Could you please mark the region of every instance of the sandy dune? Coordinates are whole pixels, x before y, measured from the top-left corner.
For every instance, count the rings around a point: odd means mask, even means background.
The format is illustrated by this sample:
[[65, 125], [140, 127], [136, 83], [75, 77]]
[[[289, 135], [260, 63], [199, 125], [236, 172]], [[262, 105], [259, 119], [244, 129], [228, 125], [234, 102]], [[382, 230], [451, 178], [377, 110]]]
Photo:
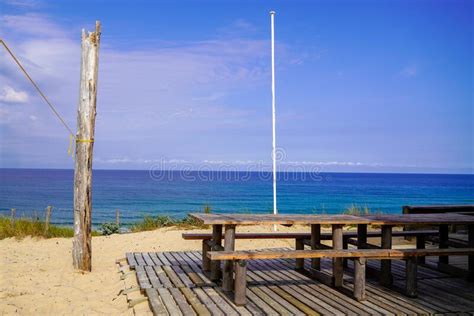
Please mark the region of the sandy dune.
[[[154, 231], [93, 238], [93, 272], [84, 274], [73, 271], [71, 254], [72, 240], [67, 238], [43, 239], [37, 239], [27, 238], [20, 241], [13, 239], [0, 240], [0, 314], [49, 315], [133, 314], [126, 301], [125, 296], [117, 294], [124, 288], [124, 282], [120, 280], [116, 259], [125, 257], [125, 252], [134, 251], [194, 250], [201, 249], [200, 241], [186, 241], [181, 238], [182, 230], [171, 228], [165, 228]], [[291, 240], [249, 240], [237, 242], [237, 248], [257, 248], [287, 246], [294, 245]], [[272, 231], [270, 226], [246, 228], [245, 231]], [[303, 227], [281, 227], [279, 231], [308, 231]]]

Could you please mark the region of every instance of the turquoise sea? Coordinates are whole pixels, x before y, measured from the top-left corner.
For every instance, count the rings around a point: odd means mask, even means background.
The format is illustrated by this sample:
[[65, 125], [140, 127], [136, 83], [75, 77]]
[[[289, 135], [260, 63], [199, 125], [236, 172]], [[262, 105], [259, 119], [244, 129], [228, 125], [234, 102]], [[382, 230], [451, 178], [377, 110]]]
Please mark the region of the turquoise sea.
[[[93, 224], [97, 225], [109, 221], [114, 221], [116, 208], [121, 211], [123, 223], [128, 224], [141, 219], [146, 215], [168, 215], [181, 218], [190, 212], [203, 210], [204, 205], [210, 205], [214, 212], [272, 213], [272, 188], [271, 173], [265, 172], [185, 171], [158, 171], [93, 170]], [[400, 213], [402, 205], [449, 204], [474, 204], [474, 175], [402, 174], [358, 173], [278, 173], [278, 208], [280, 213], [341, 213], [353, 205], [368, 207], [372, 212]], [[53, 205], [52, 221], [57, 224], [72, 225], [73, 215], [73, 170], [21, 169], [0, 169], [0, 214], [8, 215], [11, 208], [16, 208], [18, 216], [28, 216], [36, 214], [42, 216], [47, 205]]]

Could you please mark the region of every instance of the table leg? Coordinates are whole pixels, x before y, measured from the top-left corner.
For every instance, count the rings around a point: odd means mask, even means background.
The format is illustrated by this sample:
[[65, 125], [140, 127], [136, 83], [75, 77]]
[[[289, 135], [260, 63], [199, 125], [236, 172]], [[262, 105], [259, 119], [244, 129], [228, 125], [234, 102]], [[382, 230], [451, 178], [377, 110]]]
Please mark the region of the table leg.
[[[449, 247], [448, 243], [449, 237], [449, 226], [447, 225], [440, 225], [439, 228], [439, 248], [442, 249], [447, 248]], [[447, 256], [439, 256], [439, 264], [449, 264], [449, 257]]]
[[[212, 234], [212, 251], [217, 251], [221, 250], [222, 246], [221, 247], [222, 233], [222, 225], [213, 225], [212, 228], [213, 229]], [[211, 263], [211, 270], [210, 277], [212, 281], [216, 281], [220, 279], [221, 277], [221, 270], [220, 261], [216, 260], [212, 260]]]
[[[343, 262], [342, 258], [333, 258], [333, 285], [336, 287], [342, 287], [343, 283]], [[337, 224], [333, 224], [332, 227], [333, 249], [343, 249], [343, 225]]]
[[[392, 284], [393, 280], [391, 272], [391, 260], [381, 260], [380, 284], [385, 286], [389, 286]], [[392, 226], [388, 225], [383, 225], [382, 230], [381, 249], [392, 249]]]
[[[419, 235], [420, 236], [416, 236], [416, 249], [425, 249], [426, 245], [425, 247], [426, 241], [425, 236]], [[417, 260], [419, 264], [425, 264], [426, 260], [424, 259], [427, 257], [422, 256], [417, 258], [419, 259]]]
[[[233, 283], [234, 279], [233, 278], [234, 262], [231, 260], [225, 260], [224, 263], [222, 283], [223, 290], [229, 292], [233, 290]], [[224, 251], [234, 251], [235, 247], [235, 225], [225, 225], [224, 228], [225, 233], [224, 240]]]
[[[319, 224], [312, 224], [311, 227], [311, 249], [314, 250], [318, 249], [319, 246], [321, 242], [321, 225]], [[320, 270], [320, 258], [313, 258], [311, 261], [311, 267], [316, 270]]]
[[358, 224], [357, 229], [357, 239], [358, 249], [362, 249], [366, 248], [367, 240], [367, 224]]
[[[469, 257], [468, 255], [468, 280], [470, 281], [474, 281], [474, 255], [470, 255]], [[467, 226], [468, 232], [468, 247], [470, 248], [474, 248], [474, 224], [472, 224]]]
[[[295, 268], [296, 270], [301, 272], [304, 271], [304, 259], [302, 258], [297, 258], [295, 261], [296, 265]], [[302, 239], [296, 239], [295, 242], [295, 250], [304, 250], [304, 240]]]

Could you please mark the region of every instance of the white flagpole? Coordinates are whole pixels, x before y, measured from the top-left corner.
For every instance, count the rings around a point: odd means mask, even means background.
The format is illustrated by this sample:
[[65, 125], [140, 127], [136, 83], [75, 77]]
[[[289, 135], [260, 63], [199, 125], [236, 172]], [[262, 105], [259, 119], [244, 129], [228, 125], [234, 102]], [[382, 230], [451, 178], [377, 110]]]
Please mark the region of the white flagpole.
[[[275, 215], [279, 212], [277, 210], [276, 187], [276, 180], [277, 174], [276, 167], [276, 131], [275, 124], [276, 126], [275, 109], [275, 65], [274, 56], [275, 58], [274, 49], [274, 23], [275, 11], [270, 11], [271, 21], [271, 55], [272, 77], [272, 134], [273, 138], [272, 145], [273, 170], [273, 212]], [[277, 231], [277, 226], [274, 224], [274, 231]]]

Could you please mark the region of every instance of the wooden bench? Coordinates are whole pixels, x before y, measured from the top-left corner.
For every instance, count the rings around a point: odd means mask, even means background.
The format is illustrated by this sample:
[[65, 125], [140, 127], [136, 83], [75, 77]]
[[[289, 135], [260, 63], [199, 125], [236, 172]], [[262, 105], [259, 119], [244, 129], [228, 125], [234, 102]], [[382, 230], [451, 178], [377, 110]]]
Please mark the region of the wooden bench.
[[[304, 249], [304, 245], [310, 245], [311, 233], [293, 233], [283, 232], [281, 233], [235, 233], [235, 239], [295, 239], [295, 249], [300, 250]], [[207, 256], [207, 251], [218, 251], [223, 250], [223, 246], [212, 244], [212, 233], [183, 233], [182, 238], [186, 240], [202, 240], [202, 267], [204, 271], [209, 271], [211, 263]], [[427, 237], [436, 236], [439, 234], [439, 230], [421, 230], [419, 231], [396, 231], [392, 232], [392, 237], [416, 237], [417, 249], [425, 249], [425, 242]], [[357, 237], [357, 232], [343, 232], [343, 248], [347, 249], [348, 244], [357, 244], [357, 241], [353, 239]], [[320, 240], [332, 240], [332, 233], [320, 233]], [[382, 236], [382, 232], [367, 232], [367, 238], [380, 237]], [[364, 243], [360, 248], [373, 248], [372, 245]], [[297, 260], [297, 266], [301, 266], [302, 260]], [[424, 263], [424, 257], [420, 257], [420, 263]], [[322, 248], [328, 248], [323, 245], [319, 246]]]
[[474, 248], [455, 249], [449, 248], [447, 249], [365, 249], [321, 250], [265, 251], [211, 251], [207, 253], [207, 257], [212, 261], [230, 260], [234, 262], [235, 269], [234, 290], [234, 300], [236, 305], [246, 305], [246, 268], [248, 260], [279, 259], [288, 259], [341, 258], [352, 258], [354, 261], [354, 282], [353, 295], [356, 300], [361, 301], [366, 299], [365, 288], [366, 280], [365, 276], [366, 272], [366, 261], [369, 259], [402, 259], [406, 260], [406, 295], [413, 297], [417, 296], [417, 257], [434, 256], [465, 255], [474, 255]]

